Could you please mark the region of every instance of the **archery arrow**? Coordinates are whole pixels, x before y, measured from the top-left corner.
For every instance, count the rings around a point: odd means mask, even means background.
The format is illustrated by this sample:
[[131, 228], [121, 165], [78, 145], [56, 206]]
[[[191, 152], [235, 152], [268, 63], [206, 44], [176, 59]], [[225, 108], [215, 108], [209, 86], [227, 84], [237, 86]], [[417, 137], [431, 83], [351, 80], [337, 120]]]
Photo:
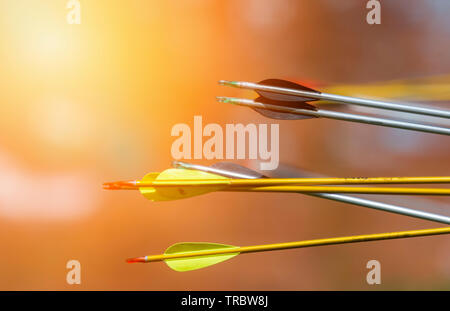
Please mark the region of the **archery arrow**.
[[159, 173], [148, 173], [142, 180], [110, 182], [103, 185], [105, 189], [113, 190], [126, 189], [138, 189], [148, 199], [154, 201], [160, 201], [173, 200], [191, 197], [216, 191], [266, 192], [291, 192], [314, 193], [318, 192], [327, 193], [352, 193], [375, 194], [397, 194], [420, 195], [450, 195], [450, 189], [440, 188], [398, 188], [380, 187], [376, 188], [366, 187], [313, 186], [315, 185], [332, 184], [345, 185], [382, 183], [386, 184], [411, 183], [435, 183], [450, 182], [450, 177], [413, 177], [345, 178], [326, 178], [258, 179], [233, 179], [211, 173], [193, 170], [175, 169], [169, 169]]
[[132, 258], [128, 259], [127, 262], [132, 263], [145, 263], [150, 262], [163, 261], [172, 269], [179, 272], [196, 270], [210, 266], [227, 260], [244, 253], [262, 252], [289, 249], [310, 247], [328, 245], [332, 245], [372, 241], [437, 235], [450, 233], [450, 227], [440, 228], [397, 232], [363, 235], [310, 240], [295, 242], [281, 243], [241, 247], [215, 243], [188, 242], [182, 243], [177, 243], [169, 247], [164, 254]]
[[[450, 224], [450, 217], [404, 207], [365, 199], [337, 194], [327, 193], [308, 193], [305, 195], [313, 196], [326, 199], [379, 210], [422, 219], [432, 221], [448, 224]], [[223, 176], [231, 178], [258, 179], [256, 178], [268, 178], [268, 177], [250, 169], [234, 163], [226, 162], [220, 162], [216, 163], [211, 166], [204, 166], [178, 161], [174, 161], [172, 165], [173, 167], [210, 172]]]
[[310, 105], [303, 102], [296, 102], [290, 101], [288, 102], [278, 101], [260, 97], [255, 100], [226, 97], [216, 97], [219, 102], [235, 104], [252, 108], [259, 113], [265, 116], [273, 119], [290, 120], [294, 120], [312, 118], [319, 118], [319, 117], [338, 120], [382, 126], [431, 133], [445, 135], [450, 135], [450, 129], [441, 127], [413, 123], [366, 116], [362, 115], [352, 114], [314, 108], [313, 110], [309, 108]]
[[302, 102], [318, 100], [324, 100], [334, 102], [364, 106], [369, 107], [417, 114], [445, 118], [450, 118], [450, 111], [440, 110], [402, 104], [391, 103], [382, 101], [367, 99], [323, 93], [289, 81], [277, 79], [268, 79], [257, 83], [220, 80], [218, 84], [246, 89], [254, 90], [262, 97], [270, 100], [281, 101], [293, 101]]

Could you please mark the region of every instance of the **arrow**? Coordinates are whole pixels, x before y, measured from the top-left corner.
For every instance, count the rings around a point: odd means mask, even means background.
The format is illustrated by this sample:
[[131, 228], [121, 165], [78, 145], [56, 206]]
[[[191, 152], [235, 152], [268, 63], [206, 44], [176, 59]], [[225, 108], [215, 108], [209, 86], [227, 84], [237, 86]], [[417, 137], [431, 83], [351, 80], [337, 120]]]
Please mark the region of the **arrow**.
[[391, 103], [375, 100], [367, 99], [323, 93], [289, 81], [277, 79], [268, 79], [257, 83], [220, 80], [218, 84], [252, 90], [256, 91], [261, 97], [272, 100], [279, 101], [299, 101], [324, 100], [328, 101], [369, 107], [374, 108], [391, 110], [430, 116], [445, 118], [450, 118], [450, 111], [440, 110], [402, 104]]
[[264, 192], [292, 192], [313, 193], [317, 192], [332, 193], [390, 194], [425, 195], [450, 195], [450, 189], [432, 188], [398, 188], [380, 187], [376, 188], [362, 187], [310, 186], [312, 184], [344, 184], [399, 183], [423, 183], [450, 182], [450, 177], [405, 177], [385, 178], [381, 177], [375, 178], [313, 178], [271, 179], [267, 178], [259, 179], [233, 179], [211, 173], [193, 170], [177, 169], [168, 169], [160, 173], [148, 173], [142, 180], [130, 181], [121, 181], [104, 183], [103, 187], [109, 190], [132, 189], [139, 190], [148, 199], [154, 201], [160, 201], [173, 200], [191, 197], [216, 191]]
[[[248, 187], [286, 186], [291, 185], [338, 185], [361, 184], [422, 184], [445, 183], [450, 183], [450, 176], [416, 177], [361, 177], [339, 178], [278, 178], [242, 179], [222, 178], [225, 176], [211, 176], [215, 174], [210, 171], [209, 175], [201, 174], [186, 174], [186, 171], [170, 169], [171, 171], [161, 173], [155, 179], [153, 175], [159, 173], [153, 173], [150, 179], [127, 181], [122, 181], [106, 183], [109, 187], [122, 186], [131, 188], [152, 187], [171, 187], [208, 186]], [[165, 173], [173, 174], [173, 179], [167, 179]], [[161, 178], [163, 176], [166, 178]]]
[[413, 123], [366, 116], [319, 109], [304, 102], [285, 101], [278, 101], [260, 97], [255, 100], [226, 97], [217, 97], [218, 102], [229, 103], [252, 108], [259, 113], [265, 116], [273, 119], [290, 120], [306, 119], [319, 117], [338, 120], [382, 126], [431, 133], [445, 135], [450, 135], [450, 129], [441, 127]]
[[[442, 215], [426, 212], [395, 205], [354, 197], [337, 194], [327, 193], [309, 193], [305, 195], [318, 197], [326, 199], [370, 208], [403, 215], [441, 223], [450, 224], [450, 217]], [[242, 178], [246, 179], [265, 178], [269, 178], [257, 172], [237, 164], [228, 162], [219, 162], [212, 165], [211, 167], [199, 165], [178, 161], [173, 161], [173, 167], [180, 168], [203, 171], [214, 173], [223, 176], [231, 178]]]
[[332, 245], [373, 241], [416, 237], [446, 234], [450, 234], [450, 227], [441, 228], [418, 230], [396, 232], [364, 235], [330, 238], [283, 243], [249, 246], [242, 247], [215, 243], [189, 242], [181, 243], [177, 243], [167, 248], [164, 254], [140, 257], [128, 259], [127, 262], [132, 263], [145, 263], [150, 262], [163, 261], [172, 269], [176, 271], [191, 271], [207, 267], [227, 260], [244, 253], [262, 252], [289, 249], [328, 245]]

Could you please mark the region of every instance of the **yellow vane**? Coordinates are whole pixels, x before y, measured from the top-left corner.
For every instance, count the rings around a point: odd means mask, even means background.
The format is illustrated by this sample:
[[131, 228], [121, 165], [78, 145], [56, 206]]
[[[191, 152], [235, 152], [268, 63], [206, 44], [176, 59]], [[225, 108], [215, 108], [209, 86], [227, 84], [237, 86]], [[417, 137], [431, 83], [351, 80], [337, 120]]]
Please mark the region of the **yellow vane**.
[[228, 180], [228, 178], [217, 175], [204, 172], [180, 169], [168, 169], [160, 173], [149, 173], [142, 179], [142, 183], [149, 182], [155, 182], [171, 180], [189, 180], [194, 181], [194, 184], [201, 186], [193, 187], [173, 187], [151, 186], [150, 187], [144, 186], [139, 187], [140, 192], [148, 199], [152, 201], [162, 201], [173, 200], [181, 198], [187, 198], [200, 195], [211, 192], [218, 191], [224, 189], [227, 185], [209, 185], [207, 182], [203, 187], [199, 181], [218, 180]]

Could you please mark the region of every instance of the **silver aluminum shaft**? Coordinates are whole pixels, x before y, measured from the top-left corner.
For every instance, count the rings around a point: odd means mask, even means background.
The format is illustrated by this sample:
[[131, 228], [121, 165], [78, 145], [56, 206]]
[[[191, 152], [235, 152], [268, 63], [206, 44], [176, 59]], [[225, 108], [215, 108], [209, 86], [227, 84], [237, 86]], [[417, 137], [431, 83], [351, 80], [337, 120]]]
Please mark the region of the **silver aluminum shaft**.
[[[412, 209], [404, 207], [369, 200], [360, 198], [337, 194], [323, 193], [317, 193], [313, 194], [304, 194], [307, 195], [326, 199], [350, 204], [384, 211], [403, 215], [446, 224], [450, 224], [450, 217]], [[256, 172], [253, 174], [248, 174], [240, 172], [235, 172], [228, 170], [182, 162], [178, 161], [174, 161], [173, 166], [178, 168], [193, 169], [213, 173], [227, 177], [232, 178], [248, 179], [263, 178], [265, 176]]]
[[367, 116], [326, 110], [311, 110], [288, 107], [268, 104], [257, 102], [253, 100], [227, 97], [217, 97], [218, 101], [228, 103], [254, 108], [266, 109], [274, 111], [310, 116], [315, 117], [320, 117], [339, 120], [376, 125], [409, 130], [445, 135], [450, 135], [450, 128], [446, 128], [400, 121], [386, 119]]
[[410, 113], [445, 118], [450, 118], [450, 111], [426, 108], [424, 107], [412, 106], [405, 104], [399, 104], [375, 100], [352, 97], [325, 93], [304, 91], [300, 90], [270, 86], [250, 82], [230, 81], [220, 80], [219, 83], [223, 85], [231, 86], [246, 89], [257, 90], [281, 94], [290, 95], [315, 99], [332, 101], [342, 103], [351, 104], [369, 107]]
[[[257, 177], [249, 177], [250, 175], [240, 172], [235, 172], [227, 170], [212, 167], [208, 166], [198, 165], [190, 163], [178, 161], [173, 161], [172, 166], [176, 168], [182, 168], [202, 171], [219, 175], [230, 178], [246, 179], [255, 178], [259, 178]], [[262, 177], [263, 176], [258, 173], [261, 177], [262, 179]]]

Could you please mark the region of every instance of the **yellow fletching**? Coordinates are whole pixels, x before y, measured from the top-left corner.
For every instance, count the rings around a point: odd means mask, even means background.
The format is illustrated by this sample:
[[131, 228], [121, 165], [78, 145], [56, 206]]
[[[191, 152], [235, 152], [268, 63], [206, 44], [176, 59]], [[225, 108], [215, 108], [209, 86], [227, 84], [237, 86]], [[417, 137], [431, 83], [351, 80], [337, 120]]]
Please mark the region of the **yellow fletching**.
[[[239, 255], [239, 251], [235, 253], [232, 253], [209, 255], [194, 257], [181, 258], [167, 259], [163, 261], [172, 269], [179, 272], [190, 271], [207, 267], [227, 260]], [[213, 243], [189, 242], [184, 243], [178, 243], [171, 246], [165, 251], [164, 255], [201, 252], [213, 250], [221, 250], [233, 248], [240, 248], [235, 246]]]
[[[140, 192], [148, 199], [152, 201], [164, 201], [180, 199], [191, 197], [224, 189], [227, 186], [219, 185], [215, 186], [201, 187], [181, 187], [177, 186], [171, 187], [143, 187], [139, 188]], [[225, 180], [229, 178], [201, 171], [184, 169], [168, 169], [160, 173], [148, 173], [141, 181], [152, 181], [175, 180], [190, 180], [221, 179]]]

